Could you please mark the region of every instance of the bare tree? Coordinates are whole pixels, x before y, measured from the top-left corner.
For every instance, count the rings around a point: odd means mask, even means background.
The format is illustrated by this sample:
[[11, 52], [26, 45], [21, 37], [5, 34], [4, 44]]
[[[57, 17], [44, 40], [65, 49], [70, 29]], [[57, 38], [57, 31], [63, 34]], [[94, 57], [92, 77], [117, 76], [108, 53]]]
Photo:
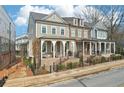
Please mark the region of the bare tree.
[[113, 6], [106, 7], [106, 6], [101, 9], [103, 10], [101, 10], [104, 16], [105, 16], [103, 22], [104, 26], [107, 28], [108, 32], [108, 39], [110, 40], [114, 40], [120, 37], [118, 36], [117, 38], [116, 35], [119, 31], [120, 26], [124, 21], [124, 17], [123, 6], [117, 6], [111, 5]]
[[36, 38], [33, 42], [33, 49], [34, 61], [36, 65], [36, 72], [40, 67], [41, 62], [40, 49], [40, 39]]
[[103, 20], [104, 16], [102, 14], [100, 10], [101, 8], [101, 6], [97, 6], [97, 8], [94, 6], [95, 7], [91, 6], [86, 6], [82, 8], [80, 13], [74, 13], [74, 14], [76, 17], [84, 19], [84, 21], [88, 22], [88, 24], [89, 22], [91, 27], [95, 26], [98, 22]]
[[76, 17], [85, 19], [85, 21], [86, 21], [91, 25], [89, 26], [93, 27], [99, 22], [101, 22], [108, 32], [108, 39], [110, 40], [114, 40], [120, 37], [118, 36], [119, 37], [114, 36], [117, 35], [115, 34], [119, 32], [120, 24], [121, 26], [124, 21], [124, 7], [122, 6], [118, 6], [112, 5], [110, 6], [88, 6], [84, 7], [81, 9], [81, 13], [74, 13], [74, 14]]

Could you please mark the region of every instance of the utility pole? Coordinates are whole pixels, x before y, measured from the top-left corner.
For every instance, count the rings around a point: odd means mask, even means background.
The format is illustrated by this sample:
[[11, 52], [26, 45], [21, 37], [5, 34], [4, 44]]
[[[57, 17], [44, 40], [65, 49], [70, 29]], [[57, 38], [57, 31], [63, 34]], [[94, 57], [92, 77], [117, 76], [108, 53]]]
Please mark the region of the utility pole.
[[10, 62], [9, 62], [11, 65], [11, 23], [9, 23], [9, 50], [10, 58]]

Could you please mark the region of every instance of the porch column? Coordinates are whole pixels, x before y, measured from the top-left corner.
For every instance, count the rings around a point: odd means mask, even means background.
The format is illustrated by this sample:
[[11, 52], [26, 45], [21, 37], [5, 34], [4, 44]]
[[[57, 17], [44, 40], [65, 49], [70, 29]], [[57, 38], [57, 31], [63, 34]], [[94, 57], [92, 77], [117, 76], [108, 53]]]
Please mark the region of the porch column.
[[41, 40], [41, 61], [43, 57], [42, 52], [42, 51], [44, 40]]
[[83, 42], [83, 56], [84, 54], [84, 40]]
[[65, 58], [65, 45], [66, 41], [62, 41], [63, 45], [63, 55]]
[[109, 42], [109, 52], [111, 55], [111, 42]]
[[53, 45], [53, 58], [55, 58], [55, 51], [56, 53], [55, 47], [56, 41], [52, 41]]
[[90, 41], [90, 55], [92, 55], [92, 43]]
[[115, 41], [113, 44], [114, 50], [114, 55], [115, 53]]
[[48, 51], [47, 47], [48, 49], [47, 43], [46, 41], [46, 54]]
[[52, 49], [53, 45], [51, 41], [50, 45], [51, 47], [50, 46], [51, 50], [51, 54], [52, 53]]
[[104, 54], [106, 54], [106, 42], [104, 42]]
[[60, 55], [62, 58], [62, 46], [60, 42]]
[[69, 47], [69, 43], [67, 43], [67, 44], [66, 48], [67, 46], [66, 52], [66, 56], [68, 56]]
[[101, 42], [99, 42], [99, 54], [101, 54]]
[[73, 57], [75, 56], [75, 43], [76, 42], [72, 41], [72, 45]]
[[97, 42], [95, 42], [95, 53], [97, 56]]

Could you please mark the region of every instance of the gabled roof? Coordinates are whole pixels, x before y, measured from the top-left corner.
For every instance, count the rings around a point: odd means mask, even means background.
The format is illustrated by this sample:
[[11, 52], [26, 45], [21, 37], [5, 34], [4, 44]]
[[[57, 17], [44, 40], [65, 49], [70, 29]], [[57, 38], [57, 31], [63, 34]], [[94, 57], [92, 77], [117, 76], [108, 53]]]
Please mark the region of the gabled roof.
[[16, 40], [26, 38], [24, 39], [28, 39], [28, 35], [27, 34], [23, 34], [23, 35], [18, 36], [17, 35]]
[[100, 21], [94, 26], [98, 29], [104, 30], [108, 30], [107, 29], [103, 23], [104, 22]]
[[92, 28], [91, 23], [85, 22], [84, 21], [84, 26], [88, 28]]
[[103, 23], [101, 21], [99, 22], [94, 25], [91, 24], [93, 23], [84, 22], [84, 26], [90, 28], [94, 29], [95, 28], [99, 30], [105, 30], [106, 31], [107, 30]]
[[61, 17], [70, 24], [74, 23], [73, 22], [74, 17]]
[[35, 20], [45, 20], [54, 14], [56, 14], [62, 21], [63, 19], [63, 22], [67, 24], [69, 22], [65, 22], [67, 21], [65, 20], [55, 12], [48, 14], [50, 15], [41, 13], [34, 12], [30, 12], [30, 14], [33, 18]]
[[47, 16], [43, 18], [45, 20], [49, 18], [53, 15], [55, 14], [57, 17], [65, 23], [68, 24], [66, 21], [66, 20], [63, 19], [59, 14], [54, 11], [55, 12], [53, 12]]
[[49, 15], [41, 13], [34, 12], [30, 12], [30, 14], [33, 18], [35, 20], [40, 20]]

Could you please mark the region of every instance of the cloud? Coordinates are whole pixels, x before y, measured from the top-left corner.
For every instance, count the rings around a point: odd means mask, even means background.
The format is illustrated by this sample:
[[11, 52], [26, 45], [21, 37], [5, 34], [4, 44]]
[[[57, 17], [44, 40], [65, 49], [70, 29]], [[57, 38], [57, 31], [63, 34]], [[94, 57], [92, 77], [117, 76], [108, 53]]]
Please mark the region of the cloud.
[[[27, 5], [22, 7], [21, 7], [18, 13], [17, 12], [17, 17], [15, 21], [15, 24], [18, 26], [24, 26], [28, 24], [28, 20], [29, 14], [31, 11], [36, 12], [48, 14], [54, 11], [56, 11], [60, 16], [65, 17], [71, 17], [79, 15], [82, 15], [81, 17], [84, 18], [82, 12], [82, 10], [83, 10], [88, 6], [80, 5], [74, 5], [76, 6], [72, 5], [53, 5], [45, 6], [47, 5], [41, 6], [35, 6]], [[94, 7], [93, 10], [94, 11], [96, 11]]]
[[74, 16], [74, 6], [72, 5], [66, 5], [62, 6], [59, 6], [55, 7], [55, 10], [60, 16], [65, 17], [70, 17]]
[[18, 26], [23, 26], [27, 25], [28, 20], [30, 12], [33, 11], [31, 12], [36, 12], [48, 14], [52, 12], [53, 10], [54, 9], [49, 9], [43, 6], [35, 6], [28, 5], [21, 7], [18, 13], [17, 12], [17, 17], [15, 21], [15, 24]]
[[27, 21], [27, 19], [23, 17], [20, 16], [16, 18], [18, 19], [15, 20], [15, 22], [18, 26], [25, 25], [26, 25]]

